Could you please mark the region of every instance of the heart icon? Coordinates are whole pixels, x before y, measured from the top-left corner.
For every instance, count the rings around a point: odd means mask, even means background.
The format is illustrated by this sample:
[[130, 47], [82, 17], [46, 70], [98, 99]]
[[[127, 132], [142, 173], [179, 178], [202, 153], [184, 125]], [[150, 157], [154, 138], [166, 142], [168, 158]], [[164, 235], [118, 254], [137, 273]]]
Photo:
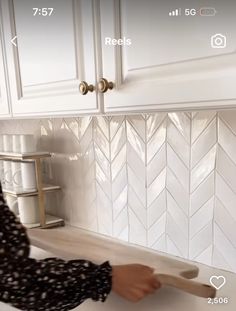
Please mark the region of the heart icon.
[[226, 280], [224, 276], [213, 276], [210, 278], [210, 282], [212, 286], [218, 290], [224, 286], [226, 282]]

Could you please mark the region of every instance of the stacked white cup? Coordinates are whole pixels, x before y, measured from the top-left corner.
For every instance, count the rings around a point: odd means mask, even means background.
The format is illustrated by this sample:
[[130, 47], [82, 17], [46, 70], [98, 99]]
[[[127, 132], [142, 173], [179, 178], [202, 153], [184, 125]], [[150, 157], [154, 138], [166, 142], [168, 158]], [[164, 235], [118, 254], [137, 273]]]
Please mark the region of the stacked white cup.
[[0, 135], [0, 151], [3, 151], [3, 135]]
[[[13, 185], [12, 181], [12, 177], [11, 162], [9, 161], [5, 161], [5, 159], [2, 163], [1, 167], [2, 169], [1, 174], [1, 178], [3, 186], [6, 189], [12, 189]], [[12, 135], [8, 134], [3, 134], [1, 139], [1, 143], [0, 144], [2, 148], [1, 148], [3, 152], [12, 152]]]
[[2, 168], [3, 166], [2, 174], [3, 186], [5, 189], [12, 190], [13, 186], [12, 180], [12, 176], [11, 161], [7, 161], [5, 160], [3, 161], [2, 162]]
[[[31, 196], [27, 197], [18, 197], [18, 206], [20, 219], [22, 223], [26, 224], [35, 223], [39, 223], [39, 217], [38, 198], [35, 196]], [[28, 190], [36, 190], [37, 188], [36, 176], [35, 167], [35, 163], [31, 162], [22, 162], [21, 165], [22, 179], [22, 183], [23, 189]], [[20, 148], [21, 153], [31, 153], [36, 152], [36, 143], [33, 135], [20, 135]]]
[[[0, 181], [3, 182], [4, 178], [3, 163], [4, 162], [0, 161]], [[4, 151], [3, 150], [3, 135], [0, 135], [0, 152]]]
[[8, 134], [3, 134], [3, 151], [6, 152], [12, 152], [12, 135]]
[[30, 135], [25, 134], [27, 135], [20, 135], [20, 143], [21, 153], [31, 153], [36, 152], [36, 142], [34, 136], [35, 135], [28, 134]]
[[32, 153], [36, 152], [36, 142], [33, 134], [12, 134], [14, 135], [8, 134], [2, 134], [4, 135], [0, 135], [0, 151], [2, 151], [6, 153], [12, 153], [10, 152], [19, 153]]
[[[17, 190], [22, 187], [25, 190], [36, 190], [37, 188], [35, 166], [34, 162], [23, 162], [7, 161], [3, 160], [5, 161], [0, 161], [0, 177], [3, 182], [3, 187], [6, 189], [12, 189]], [[36, 152], [36, 143], [34, 135], [15, 135], [5, 134], [0, 136], [0, 150], [7, 153], [11, 153], [11, 152], [19, 154], [32, 153]], [[38, 199], [36, 196], [32, 196], [28, 197], [19, 197], [18, 200], [14, 200], [9, 197], [6, 198], [11, 209], [15, 212], [19, 210], [19, 215], [22, 222], [26, 224], [31, 223], [35, 223], [39, 222], [39, 218]]]
[[[24, 189], [29, 190], [36, 190], [37, 188], [36, 177], [35, 168], [35, 164], [32, 162], [23, 162], [22, 164], [21, 162], [22, 178], [22, 185]], [[35, 140], [33, 135], [20, 135], [20, 141], [21, 153], [32, 153], [36, 151], [36, 145]]]
[[18, 215], [19, 214], [18, 207], [18, 202], [17, 198], [14, 197], [8, 194], [4, 196], [6, 197], [5, 198], [10, 209], [15, 215]]
[[20, 139], [21, 135], [17, 134], [13, 134], [15, 135], [12, 135], [12, 152], [15, 153], [21, 153], [21, 143]]
[[[35, 171], [35, 164], [32, 162], [25, 162], [21, 163], [15, 162], [3, 161], [3, 163], [0, 167], [2, 166], [1, 176], [1, 180], [3, 180], [4, 188], [17, 190], [20, 188], [27, 190], [36, 190], [37, 188], [36, 178]], [[4, 134], [0, 140], [2, 143], [3, 151], [6, 152], [11, 153], [11, 152], [19, 154], [32, 153], [36, 151], [36, 144], [35, 140], [34, 135], [26, 134], [16, 135]]]
[[[17, 191], [18, 189], [22, 188], [22, 182], [21, 167], [21, 163], [13, 161], [11, 165], [12, 179], [13, 189]], [[21, 152], [20, 141], [20, 135], [14, 135], [16, 134], [12, 135], [12, 152], [15, 153], [19, 153]]]
[[[3, 181], [3, 185], [5, 189], [10, 189], [17, 190], [23, 187], [27, 190], [31, 189], [36, 191], [36, 181], [34, 169], [34, 163], [22, 163], [22, 165], [18, 162], [12, 161], [12, 162], [4, 160], [0, 166], [1, 172], [1, 180]], [[0, 141], [0, 146], [2, 150], [6, 153], [17, 153], [15, 154], [25, 153], [36, 152], [36, 144], [33, 135], [18, 135], [2, 134]]]
[[30, 196], [26, 197], [19, 197], [18, 200], [18, 206], [20, 219], [23, 224], [28, 224], [39, 223], [40, 220], [38, 202], [38, 197], [36, 196]]

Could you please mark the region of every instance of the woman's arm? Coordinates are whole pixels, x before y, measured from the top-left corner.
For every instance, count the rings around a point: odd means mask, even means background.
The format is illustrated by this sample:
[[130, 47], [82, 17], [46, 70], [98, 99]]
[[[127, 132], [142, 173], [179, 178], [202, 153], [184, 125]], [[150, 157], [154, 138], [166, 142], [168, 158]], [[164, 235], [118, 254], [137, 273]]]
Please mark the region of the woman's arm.
[[0, 301], [6, 302], [11, 304], [17, 308], [27, 311], [48, 311], [55, 310], [66, 311], [74, 308], [89, 298], [91, 298], [96, 301], [105, 301], [111, 289], [120, 296], [130, 301], [136, 302], [148, 295], [155, 292], [161, 285], [156, 279], [152, 268], [138, 264], [120, 265], [111, 267], [108, 261], [104, 262], [101, 266], [86, 260], [78, 260], [66, 261], [56, 258], [50, 258], [42, 260], [36, 260], [29, 257], [29, 252], [30, 246], [28, 237], [24, 227], [9, 209], [4, 200], [0, 183]]
[[15, 216], [9, 209], [4, 200], [0, 184], [0, 300], [4, 302], [9, 303], [22, 310], [34, 311], [39, 310], [47, 311], [56, 310], [64, 311], [73, 309], [87, 299], [91, 298], [96, 301], [105, 301], [108, 294], [110, 293], [112, 285], [112, 268], [108, 261], [99, 266], [87, 260], [80, 260], [66, 261], [56, 258], [51, 258], [43, 260], [36, 260], [29, 257], [29, 240], [25, 229]]

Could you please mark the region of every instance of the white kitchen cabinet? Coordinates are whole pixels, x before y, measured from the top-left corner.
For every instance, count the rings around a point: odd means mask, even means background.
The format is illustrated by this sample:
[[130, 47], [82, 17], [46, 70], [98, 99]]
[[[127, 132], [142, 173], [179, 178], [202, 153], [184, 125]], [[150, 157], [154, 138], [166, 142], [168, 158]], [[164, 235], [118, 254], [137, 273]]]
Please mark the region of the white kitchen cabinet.
[[[173, 1], [133, 0], [101, 0], [100, 4], [101, 14], [101, 31], [103, 66], [103, 77], [115, 83], [115, 88], [106, 92], [104, 96], [105, 111], [111, 113], [115, 112], [177, 109], [236, 107], [236, 53], [235, 40], [236, 30], [232, 27], [235, 17], [236, 3], [231, 2], [226, 10], [223, 1], [217, 1], [216, 8], [220, 14], [213, 18], [197, 16], [193, 17], [183, 16], [183, 11], [181, 17], [170, 17], [168, 12], [173, 10]], [[219, 31], [227, 37], [227, 48], [211, 48], [211, 37]], [[109, 38], [123, 39], [123, 45], [109, 45]], [[196, 7], [196, 1], [185, 1], [186, 8]], [[132, 44], [128, 45], [130, 39]]]
[[[92, 0], [19, 0], [0, 0], [2, 7], [2, 17], [4, 26], [5, 44], [6, 51], [12, 101], [13, 117], [30, 116], [44, 116], [63, 115], [81, 113], [94, 113], [99, 111], [99, 95], [96, 91], [88, 92], [86, 96], [81, 95], [79, 91], [79, 83], [84, 80], [90, 85], [96, 85], [97, 75], [95, 55], [96, 45], [94, 25], [94, 10], [96, 10]], [[44, 16], [44, 8], [54, 8], [51, 15]], [[34, 8], [39, 8], [38, 14], [34, 15]], [[16, 36], [15, 40], [16, 46], [10, 41]]]
[[10, 114], [9, 104], [8, 100], [7, 87], [7, 82], [6, 69], [4, 60], [3, 41], [2, 27], [1, 22], [1, 18], [0, 20], [0, 118], [2, 117], [4, 118], [9, 116]]
[[[173, 9], [173, 3], [148, 0], [36, 0], [0, 0], [2, 7], [0, 12], [4, 30], [4, 50], [7, 57], [3, 65], [8, 71], [12, 113], [14, 117], [23, 117], [89, 114], [104, 112], [109, 113], [144, 112], [152, 110], [181, 110], [236, 107], [236, 89], [234, 85], [236, 78], [236, 48], [234, 40], [236, 31], [233, 27], [236, 3], [231, 2], [227, 8], [221, 0], [216, 3], [219, 16], [209, 19], [198, 16], [192, 17], [170, 17], [168, 13]], [[220, 32], [227, 36], [227, 48], [212, 49], [211, 44], [211, 36]], [[7, 113], [5, 78], [1, 77], [1, 99], [4, 104], [3, 114]], [[97, 89], [102, 85], [98, 83], [101, 77], [114, 84], [112, 88], [103, 87], [104, 94]], [[81, 95], [79, 88], [81, 81], [93, 86], [85, 96]], [[55, 8], [50, 16], [43, 16], [43, 8]], [[184, 1], [186, 6], [196, 7], [196, 1]], [[40, 14], [35, 15], [33, 8], [41, 8]], [[16, 36], [16, 47], [10, 41]]]

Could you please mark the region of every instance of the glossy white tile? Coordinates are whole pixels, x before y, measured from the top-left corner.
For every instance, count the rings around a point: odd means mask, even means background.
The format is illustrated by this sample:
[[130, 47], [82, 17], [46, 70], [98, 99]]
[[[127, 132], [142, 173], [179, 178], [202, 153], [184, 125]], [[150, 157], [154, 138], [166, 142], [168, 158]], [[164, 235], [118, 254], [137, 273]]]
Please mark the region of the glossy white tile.
[[166, 154], [166, 146], [167, 145], [163, 144], [159, 151], [148, 164], [146, 168], [147, 183], [147, 187], [151, 186], [150, 185], [154, 180], [161, 172], [165, 168], [167, 163]]
[[175, 246], [178, 250], [179, 255], [182, 257], [187, 258], [188, 254], [188, 237], [183, 233], [181, 229], [171, 215], [168, 212], [167, 219], [167, 232], [168, 236], [174, 244]]
[[179, 207], [182, 208], [182, 209], [186, 215], [188, 214], [189, 206], [189, 193], [187, 193], [177, 178], [169, 168], [167, 170], [167, 189], [175, 200]]
[[166, 197], [166, 190], [164, 189], [160, 194], [152, 203], [148, 208], [147, 211], [147, 228], [149, 229], [163, 214], [167, 210]]
[[126, 165], [127, 151], [126, 145], [123, 146], [123, 147], [114, 159], [111, 164], [112, 181], [113, 180], [114, 180], [118, 174], [122, 167]]
[[113, 116], [110, 121], [110, 135], [111, 141], [116, 134], [118, 130], [124, 121], [125, 117], [123, 116]]
[[235, 206], [236, 198], [236, 193], [232, 190], [221, 176], [221, 175], [217, 173], [216, 176], [216, 197], [220, 200], [231, 216], [236, 222], [236, 210]]
[[201, 159], [199, 163], [195, 166], [191, 172], [191, 192], [193, 192], [205, 179], [215, 168], [216, 162], [216, 146], [215, 146], [203, 157], [205, 158]]
[[222, 110], [224, 111], [220, 111], [219, 114], [220, 119], [224, 121], [229, 127], [236, 136], [236, 121], [235, 123], [236, 117], [236, 110]]
[[128, 180], [129, 188], [132, 188], [136, 194], [140, 201], [143, 205], [144, 206], [146, 206], [146, 195], [145, 180], [140, 179], [138, 174], [135, 173], [137, 172], [133, 172], [133, 171], [128, 165]]
[[109, 141], [100, 128], [101, 127], [95, 126], [94, 133], [94, 140], [97, 145], [101, 150], [107, 158], [108, 160], [110, 157], [110, 146]]
[[216, 111], [198, 111], [194, 116], [192, 120], [192, 128], [191, 135], [192, 133], [191, 140], [193, 144], [195, 141], [202, 132], [209, 124], [215, 116], [216, 115]]
[[89, 126], [91, 126], [92, 120], [93, 120], [91, 116], [83, 116], [85, 117], [81, 117], [77, 119], [79, 125], [78, 130], [78, 134], [80, 140], [84, 135]]
[[219, 143], [220, 145], [234, 162], [236, 166], [236, 136], [224, 122], [223, 122], [220, 118], [218, 124], [219, 130], [218, 128], [219, 134]]
[[189, 258], [194, 260], [195, 259], [200, 256], [200, 254], [210, 246], [212, 245], [213, 233], [213, 229], [212, 231], [213, 226], [212, 223], [209, 223], [208, 225], [201, 230], [198, 234], [194, 235], [192, 239], [190, 239], [189, 254]]
[[145, 246], [147, 245], [146, 230], [145, 228], [139, 219], [131, 208], [128, 208], [129, 226], [129, 242], [133, 243], [138, 245]]
[[190, 165], [190, 146], [181, 133], [171, 121], [169, 119], [168, 123], [167, 132], [167, 139], [168, 143], [178, 155], [179, 157], [183, 162], [188, 169]]
[[137, 195], [134, 190], [130, 187], [129, 189], [128, 196], [128, 201], [129, 209], [131, 209], [136, 216], [136, 217], [143, 226], [145, 228], [147, 228], [147, 215], [145, 206], [140, 201]]
[[191, 216], [198, 211], [198, 209], [202, 207], [215, 193], [215, 172], [213, 171], [195, 190], [191, 195], [190, 198], [190, 210], [189, 212], [190, 216]]
[[170, 113], [168, 114], [169, 118], [173, 123], [181, 134], [182, 134], [185, 139], [187, 143], [190, 143], [190, 119], [186, 114], [182, 112], [177, 112], [179, 113], [173, 112], [175, 113]]
[[113, 138], [110, 145], [111, 159], [111, 160], [115, 160], [114, 159], [120, 151], [126, 142], [125, 131], [125, 123], [122, 123], [122, 124], [116, 133], [113, 137]]
[[220, 199], [216, 199], [215, 209], [214, 216], [214, 220], [215, 222], [224, 233], [227, 238], [233, 245], [236, 249], [236, 232], [235, 228], [236, 224], [236, 221], [227, 210], [219, 200]]
[[145, 145], [141, 137], [136, 131], [133, 127], [130, 122], [125, 123], [127, 124], [127, 139], [131, 147], [135, 150], [138, 157], [144, 162], [145, 160]]
[[155, 155], [160, 149], [165, 142], [166, 140], [166, 126], [167, 122], [166, 119], [165, 119], [153, 135], [152, 137], [147, 144], [147, 163], [149, 163]]
[[148, 233], [148, 246], [151, 247], [158, 241], [161, 236], [165, 233], [166, 229], [166, 212], [164, 212], [161, 217], [159, 217], [157, 221], [149, 228]]
[[[123, 208], [121, 212], [119, 214], [114, 221], [114, 227], [113, 236], [115, 237], [119, 237], [123, 233], [124, 235], [124, 231], [127, 227], [127, 224], [128, 212], [127, 208]], [[127, 240], [128, 236], [126, 233], [125, 240]]]
[[178, 156], [178, 154], [174, 152], [174, 151], [168, 143], [167, 145], [167, 165], [175, 175], [179, 182], [187, 193], [189, 192], [189, 171], [188, 169], [181, 160]]
[[235, 261], [236, 255], [236, 250], [231, 243], [227, 238], [221, 228], [216, 224], [214, 226], [214, 242], [216, 250], [218, 250], [219, 249], [223, 255], [226, 261], [229, 265], [231, 270], [236, 271], [236, 259]]
[[[178, 205], [175, 200], [167, 190], [167, 207], [168, 215], [170, 215], [175, 222], [179, 229], [184, 235], [186, 240], [188, 239], [189, 233], [189, 224], [188, 217]], [[186, 245], [186, 249], [188, 247], [187, 243]]]
[[218, 147], [217, 160], [217, 171], [232, 189], [236, 194], [236, 165], [221, 147], [221, 146]]
[[123, 209], [126, 207], [127, 207], [128, 201], [128, 189], [127, 184], [123, 190], [122, 188], [122, 190], [119, 194], [115, 199], [113, 197], [113, 219], [115, 220]]
[[145, 164], [130, 144], [128, 141], [127, 146], [127, 163], [139, 180], [144, 181], [145, 181], [145, 179], [146, 169]]
[[127, 185], [127, 173], [126, 168], [124, 165], [123, 167], [120, 171], [115, 180], [113, 181], [112, 186], [112, 200], [114, 200], [115, 201], [120, 194]]
[[149, 141], [153, 135], [162, 123], [167, 116], [167, 114], [165, 113], [157, 113], [149, 115], [148, 114], [147, 125], [147, 140]]
[[164, 168], [163, 171], [162, 171], [148, 188], [147, 191], [147, 206], [150, 206], [153, 202], [160, 194], [165, 188], [166, 184], [166, 168]]
[[[139, 115], [135, 116], [131, 116], [127, 117], [127, 120], [130, 125], [135, 129], [141, 139], [142, 139], [144, 143], [146, 139], [145, 119], [142, 115]], [[127, 129], [128, 131], [128, 128]]]
[[107, 139], [108, 141], [109, 139], [109, 119], [106, 117], [97, 117], [95, 120], [94, 118], [95, 126], [98, 126]]
[[214, 197], [213, 197], [203, 205], [196, 213], [191, 216], [189, 225], [190, 231], [189, 230], [190, 238], [191, 239], [196, 235], [206, 226], [213, 223], [214, 200]]
[[51, 183], [59, 184], [62, 188], [55, 198], [50, 196], [49, 202], [53, 202], [48, 210], [66, 219], [67, 223], [76, 226], [150, 248], [236, 272], [235, 260], [236, 256], [236, 239], [235, 235], [236, 215], [236, 111], [204, 111], [194, 112], [177, 112], [144, 114], [124, 116], [90, 116], [34, 120], [0, 121], [0, 133], [33, 133], [37, 141], [38, 148], [53, 152], [53, 157], [45, 167], [44, 178]]
[[216, 144], [217, 140], [216, 122], [216, 118], [213, 118], [213, 120], [197, 139], [192, 146], [192, 150], [191, 165], [192, 168], [203, 158], [212, 147]]

